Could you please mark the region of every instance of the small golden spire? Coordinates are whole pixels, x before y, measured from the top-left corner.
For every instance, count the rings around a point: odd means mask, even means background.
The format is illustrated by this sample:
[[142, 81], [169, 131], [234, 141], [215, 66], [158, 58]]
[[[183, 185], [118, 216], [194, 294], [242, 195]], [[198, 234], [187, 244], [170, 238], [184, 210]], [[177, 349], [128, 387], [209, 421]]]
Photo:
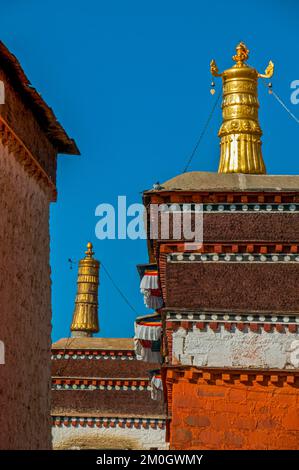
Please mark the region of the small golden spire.
[[262, 131], [259, 124], [258, 117], [258, 110], [259, 106], [257, 92], [257, 87], [258, 77], [269, 78], [273, 75], [274, 65], [271, 61], [266, 69], [265, 74], [259, 74], [256, 69], [249, 67], [246, 63], [249, 56], [249, 50], [242, 41], [236, 47], [236, 53], [232, 59], [237, 63], [220, 74], [216, 63], [213, 59], [210, 64], [210, 71], [213, 76], [221, 76], [223, 81], [223, 93], [222, 110], [223, 122], [219, 131], [221, 153], [218, 173], [239, 173], [262, 174], [266, 173], [261, 148], [261, 141]]
[[75, 303], [75, 309], [73, 314], [73, 318], [71, 326], [72, 335], [73, 337], [82, 336], [92, 336], [92, 334], [99, 331], [98, 316], [98, 296], [99, 274], [99, 262], [93, 258], [94, 253], [92, 243], [87, 243], [87, 249], [85, 252], [85, 258], [81, 259], [79, 263], [77, 286], [77, 293]]
[[95, 254], [93, 250], [93, 246], [91, 242], [88, 242], [87, 245], [87, 251], [85, 251], [86, 257], [87, 258], [92, 258], [94, 254]]

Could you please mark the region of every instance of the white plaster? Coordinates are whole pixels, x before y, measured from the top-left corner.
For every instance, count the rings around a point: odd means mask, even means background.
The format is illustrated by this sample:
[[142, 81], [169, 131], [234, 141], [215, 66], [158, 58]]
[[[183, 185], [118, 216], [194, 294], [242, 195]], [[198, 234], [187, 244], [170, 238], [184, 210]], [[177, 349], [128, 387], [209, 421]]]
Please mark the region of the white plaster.
[[299, 335], [294, 333], [290, 333], [287, 327], [284, 333], [280, 333], [274, 328], [272, 332], [267, 332], [261, 327], [259, 332], [253, 332], [246, 326], [244, 331], [235, 328], [231, 331], [227, 331], [223, 324], [219, 328], [216, 332], [208, 327], [205, 332], [195, 327], [192, 331], [185, 331], [185, 337], [183, 343], [181, 329], [173, 333], [173, 357], [180, 358], [182, 364], [187, 365], [218, 367], [235, 367], [293, 369], [298, 366], [294, 349], [294, 341], [299, 340]]
[[0, 104], [5, 104], [5, 86], [3, 81], [1, 79], [0, 84]]
[[6, 364], [5, 363], [5, 346], [3, 341], [0, 341], [0, 365]]
[[179, 360], [182, 365], [192, 365], [193, 361], [193, 356], [189, 354], [182, 354], [179, 356]]
[[52, 426], [53, 449], [78, 449], [89, 448], [106, 449], [104, 448], [133, 449], [138, 450], [154, 448], [161, 449], [167, 449], [167, 444], [165, 441], [165, 429], [158, 428], [154, 429], [150, 427], [146, 429], [142, 428], [135, 429], [135, 427], [129, 428], [116, 426], [115, 428], [93, 427], [94, 428], [78, 426], [79, 427], [67, 426]]

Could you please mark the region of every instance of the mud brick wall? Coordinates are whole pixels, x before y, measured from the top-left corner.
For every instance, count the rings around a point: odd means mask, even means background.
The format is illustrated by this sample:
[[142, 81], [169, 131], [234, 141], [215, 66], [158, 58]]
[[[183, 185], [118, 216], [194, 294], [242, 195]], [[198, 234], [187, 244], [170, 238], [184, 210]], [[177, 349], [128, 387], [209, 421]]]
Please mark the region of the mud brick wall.
[[[48, 198], [36, 181], [28, 175], [23, 168], [0, 142], [0, 296], [0, 310], [1, 314], [0, 339], [5, 344], [5, 364], [0, 366], [0, 449], [32, 449], [51, 448], [50, 398], [49, 394], [50, 376], [50, 353], [51, 311], [49, 252], [49, 202]], [[19, 120], [25, 125], [26, 118], [24, 114], [24, 119]]]
[[299, 302], [299, 292], [298, 288], [299, 278], [299, 266], [295, 263], [254, 263], [246, 262], [236, 263], [222, 262], [196, 263], [188, 262], [184, 263], [168, 262], [166, 266], [166, 307], [225, 309], [263, 310], [270, 311], [297, 311]]
[[0, 114], [5, 120], [34, 156], [42, 167], [50, 177], [55, 185], [56, 179], [56, 165], [57, 163], [56, 152], [53, 146], [41, 128], [37, 120], [32, 111], [25, 102], [20, 99], [20, 95], [15, 91], [14, 84], [4, 71], [0, 68], [0, 80], [4, 81], [5, 89], [5, 104], [0, 105]]

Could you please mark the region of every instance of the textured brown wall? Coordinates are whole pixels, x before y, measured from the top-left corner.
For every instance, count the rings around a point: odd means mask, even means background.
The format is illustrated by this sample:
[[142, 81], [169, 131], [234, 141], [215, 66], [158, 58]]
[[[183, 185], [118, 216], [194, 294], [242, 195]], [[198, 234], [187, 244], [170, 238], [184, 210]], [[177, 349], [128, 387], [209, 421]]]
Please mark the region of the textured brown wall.
[[299, 265], [295, 263], [228, 263], [222, 262], [196, 263], [189, 262], [185, 263], [166, 263], [166, 306], [171, 307], [224, 309], [267, 310], [295, 311], [298, 309], [299, 297], [298, 285], [299, 281]]
[[204, 241], [226, 241], [230, 242], [239, 241], [252, 241], [271, 242], [282, 241], [287, 242], [298, 241], [299, 235], [299, 215], [295, 213], [270, 213], [265, 213], [231, 214], [204, 214], [203, 229]]
[[5, 104], [0, 106], [0, 113], [9, 125], [32, 153], [42, 167], [51, 178], [55, 184], [56, 179], [56, 152], [52, 145], [45, 134], [41, 129], [31, 110], [26, 103], [21, 101], [19, 95], [15, 90], [14, 85], [4, 71], [0, 69], [0, 79], [5, 83]]
[[[299, 237], [299, 213], [268, 213], [264, 212], [254, 213], [204, 213], [203, 218], [203, 242], [233, 242], [244, 241], [267, 242], [285, 242], [285, 243], [298, 241]], [[170, 223], [169, 236], [169, 240], [175, 240], [172, 229], [173, 223], [173, 217], [171, 213], [169, 219]], [[194, 231], [194, 220], [192, 215], [191, 220], [191, 230]], [[159, 221], [158, 228], [159, 226], [159, 237], [161, 237], [161, 226]], [[185, 240], [182, 234], [180, 240]]]
[[0, 142], [0, 310], [1, 314], [0, 339], [5, 345], [5, 365], [0, 365], [0, 449], [32, 449], [51, 448], [49, 387], [50, 377], [50, 354], [51, 308], [49, 254], [49, 202], [44, 192]]
[[155, 363], [148, 363], [143, 361], [133, 360], [94, 360], [82, 359], [72, 360], [61, 359], [59, 360], [52, 360], [52, 376], [82, 377], [129, 378], [148, 378], [150, 370], [160, 369], [160, 365]]
[[75, 415], [86, 414], [94, 416], [128, 416], [147, 417], [164, 416], [164, 404], [160, 401], [152, 400], [149, 391], [115, 390], [54, 390], [52, 393], [52, 413], [61, 415], [70, 414]]

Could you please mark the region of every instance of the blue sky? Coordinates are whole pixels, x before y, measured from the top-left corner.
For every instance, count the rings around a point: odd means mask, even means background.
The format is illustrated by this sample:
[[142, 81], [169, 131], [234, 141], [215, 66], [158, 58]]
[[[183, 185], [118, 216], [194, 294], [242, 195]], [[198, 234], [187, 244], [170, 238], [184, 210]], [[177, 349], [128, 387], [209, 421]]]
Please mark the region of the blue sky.
[[[79, 259], [83, 254], [87, 240], [93, 241], [98, 260], [102, 260], [116, 282], [140, 314], [147, 313], [140, 294], [136, 264], [147, 262], [146, 241], [114, 240], [98, 241], [95, 236], [95, 207], [102, 202], [115, 204], [119, 195], [127, 195], [128, 203], [141, 202], [141, 192], [157, 181], [162, 182], [181, 173], [211, 109], [214, 99], [209, 92], [210, 86], [209, 61], [215, 57], [220, 70], [231, 66], [235, 44], [244, 40], [251, 52], [249, 63], [262, 72], [271, 58], [276, 66], [273, 87], [298, 117], [299, 107], [290, 103], [290, 83], [299, 78], [298, 48], [299, 14], [296, 1], [201, 1], [85, 0], [42, 0], [13, 1], [1, 0], [1, 38], [21, 62], [32, 83], [42, 94], [70, 135], [76, 139], [82, 156], [60, 156], [58, 163], [58, 202], [50, 207], [53, 325], [53, 339], [68, 336], [76, 289], [76, 267], [71, 271], [67, 258]], [[299, 174], [298, 126], [260, 84], [260, 120], [263, 131], [263, 153], [268, 172], [274, 174]], [[135, 313], [126, 305], [102, 270], [99, 289], [101, 336], [117, 337], [132, 336]], [[219, 105], [208, 130], [189, 170], [216, 171], [219, 155], [217, 132], [221, 121], [221, 113]], [[221, 81], [216, 81], [219, 90]]]

